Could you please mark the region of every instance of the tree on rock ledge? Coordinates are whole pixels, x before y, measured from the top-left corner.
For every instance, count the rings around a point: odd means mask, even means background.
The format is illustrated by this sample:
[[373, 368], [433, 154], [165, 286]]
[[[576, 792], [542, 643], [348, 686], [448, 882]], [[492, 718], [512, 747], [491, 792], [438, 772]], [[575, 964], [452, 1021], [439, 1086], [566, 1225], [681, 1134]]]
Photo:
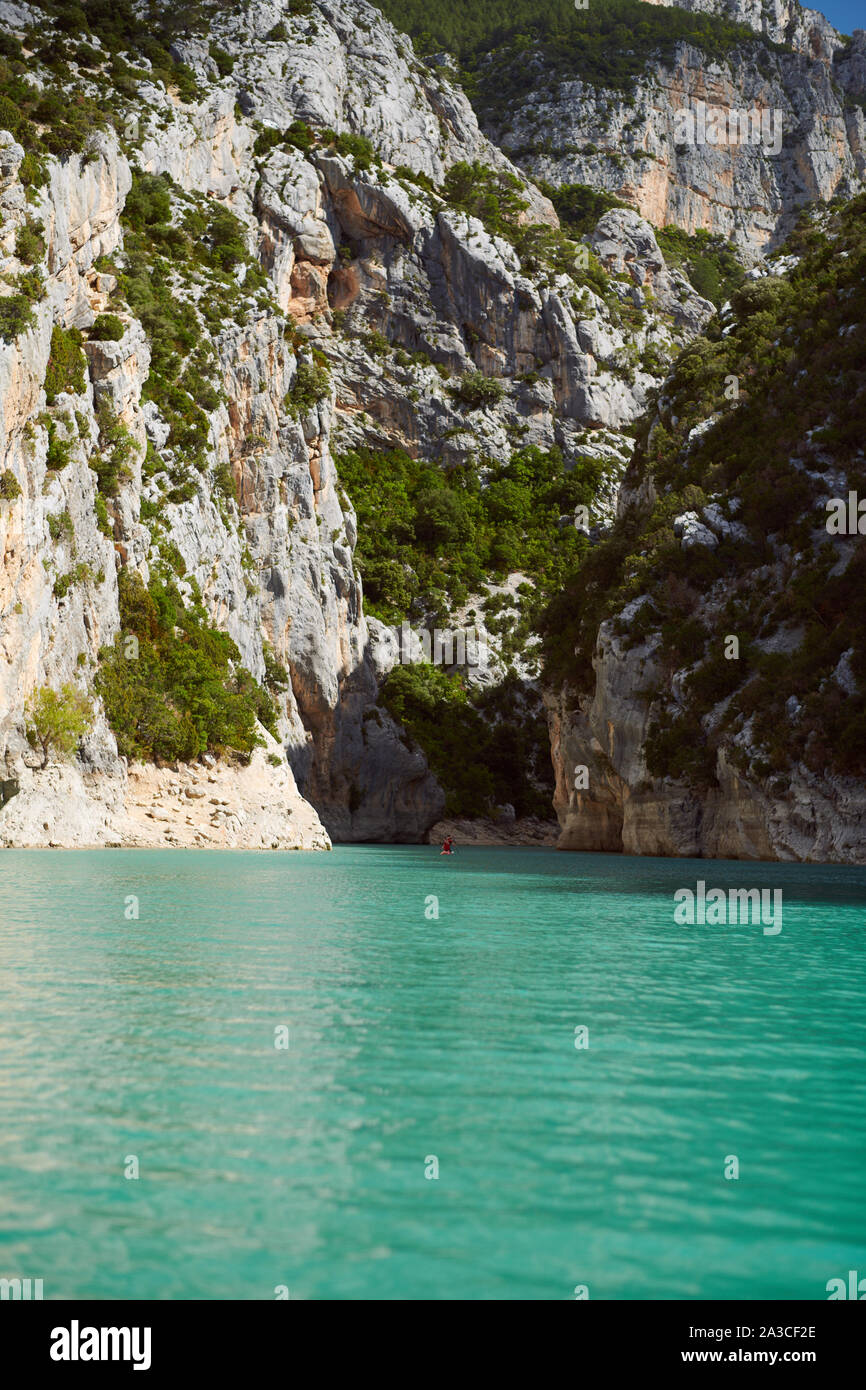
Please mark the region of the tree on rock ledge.
[[93, 712], [90, 700], [71, 684], [66, 682], [58, 692], [47, 686], [40, 687], [28, 701], [27, 709], [28, 721], [26, 736], [31, 747], [40, 751], [42, 756], [41, 769], [46, 768], [52, 748], [59, 759], [69, 759], [75, 752], [79, 742], [91, 729], [93, 722]]

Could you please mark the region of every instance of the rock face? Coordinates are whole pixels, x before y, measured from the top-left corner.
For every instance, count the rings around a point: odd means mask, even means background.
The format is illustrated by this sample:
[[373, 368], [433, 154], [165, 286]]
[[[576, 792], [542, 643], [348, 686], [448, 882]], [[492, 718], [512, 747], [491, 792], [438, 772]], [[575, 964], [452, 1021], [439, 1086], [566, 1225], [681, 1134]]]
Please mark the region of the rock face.
[[246, 767], [215, 762], [159, 768], [142, 764], [98, 770], [57, 765], [43, 771], [19, 770], [17, 794], [10, 800], [0, 820], [0, 847], [35, 848], [158, 847], [277, 850], [296, 849], [328, 850], [332, 844], [313, 808], [299, 795], [290, 769], [276, 751], [270, 753], [277, 766], [267, 761], [265, 750], [256, 749]]
[[[795, 0], [677, 0], [676, 8], [728, 18], [751, 28], [776, 43], [785, 44], [811, 57], [832, 57], [835, 51], [844, 46], [844, 41], [822, 13], [803, 7]], [[670, 6], [673, 0], [647, 0], [647, 3]]]
[[862, 863], [866, 790], [858, 780], [812, 774], [798, 764], [784, 796], [772, 797], [766, 784], [745, 776], [720, 751], [716, 767], [718, 787], [698, 795], [686, 788], [651, 778], [646, 767], [646, 740], [650, 711], [638, 694], [653, 678], [653, 649], [645, 645], [627, 651], [606, 623], [600, 630], [593, 664], [596, 678], [592, 697], [566, 689], [548, 698], [552, 751], [557, 777], [554, 804], [560, 824], [559, 849], [654, 856]]
[[[49, 162], [50, 180], [34, 209], [44, 226], [46, 287], [31, 328], [0, 347], [0, 471], [13, 475], [21, 496], [0, 503], [0, 748], [6, 779], [20, 788], [2, 813], [4, 843], [39, 843], [42, 830], [57, 843], [153, 842], [154, 825], [164, 822], [179, 844], [190, 840], [183, 821], [144, 822], [134, 810], [152, 783], [143, 771], [127, 771], [97, 703], [97, 724], [75, 767], [42, 773], [27, 769], [26, 700], [41, 684], [89, 686], [99, 650], [119, 633], [116, 565], [132, 565], [146, 578], [155, 553], [155, 534], [140, 521], [143, 502], [162, 514], [162, 543], [177, 549], [188, 582], [198, 583], [211, 618], [234, 638], [245, 668], [260, 678], [266, 641], [288, 668], [291, 686], [280, 701], [281, 738], [300, 785], [342, 839], [420, 839], [444, 802], [421, 754], [408, 752], [386, 715], [373, 727], [362, 716], [377, 700], [360, 589], [353, 565], [354, 515], [338, 484], [329, 442], [334, 400], [326, 397], [297, 420], [288, 418], [282, 402], [298, 373], [298, 355], [284, 339], [284, 320], [265, 311], [216, 333], [214, 344], [226, 402], [210, 413], [207, 468], [189, 500], [170, 504], [140, 466], [144, 445], [163, 447], [170, 432], [155, 401], [142, 399], [151, 359], [146, 333], [130, 314], [120, 341], [87, 341], [87, 381], [76, 396], [61, 395], [46, 412], [45, 377], [53, 325], [89, 329], [115, 281], [94, 269], [97, 259], [123, 249], [121, 212], [132, 182], [129, 163], [110, 134], [92, 139], [86, 157]], [[261, 225], [252, 207], [257, 174], [249, 158], [255, 131], [235, 118], [235, 94], [217, 89], [200, 106], [175, 111], [163, 88], [150, 87], [154, 108], [140, 117], [141, 167], [171, 174], [181, 188], [235, 201], [255, 239], [273, 231], [264, 200]], [[284, 762], [278, 779], [235, 770], [241, 827], [234, 826], [235, 843], [324, 846], [329, 839]], [[99, 436], [98, 409], [107, 402], [138, 448], [128, 476], [110, 504], [112, 539], [97, 527], [95, 474], [89, 466]], [[19, 271], [14, 249], [17, 230], [31, 213], [17, 175], [24, 151], [7, 136], [3, 151], [4, 271]], [[297, 249], [327, 263], [335, 252], [321, 209], [320, 175], [310, 167]], [[240, 501], [234, 518], [218, 502], [213, 483], [220, 466], [231, 468]], [[54, 433], [68, 442], [71, 460], [61, 471], [48, 466], [48, 445]], [[283, 229], [283, 262], [276, 265], [277, 290], [290, 281], [296, 254]], [[283, 809], [281, 823], [249, 812], [254, 790]], [[56, 580], [74, 569], [78, 578], [64, 590]], [[149, 135], [158, 115], [164, 127], [158, 140]]]
[[434, 844], [440, 843], [449, 835], [456, 845], [472, 845], [488, 847], [506, 847], [523, 846], [554, 847], [558, 842], [558, 827], [556, 821], [547, 821], [532, 817], [495, 820], [485, 818], [471, 820], [461, 819], [446, 819], [433, 826], [429, 833], [429, 843]]
[[[837, 420], [861, 418], [864, 381], [862, 348], [852, 352], [845, 382], [838, 368], [849, 342], [863, 340], [862, 311], [853, 296], [863, 277], [862, 199], [836, 212], [814, 210], [811, 220], [839, 272], [825, 299], [837, 306], [835, 320], [813, 322], [800, 305], [813, 290], [823, 259], [807, 250], [778, 262], [777, 271], [798, 270], [793, 281], [755, 273], [723, 313], [719, 329], [682, 357], [663, 387], [620, 490], [619, 517], [629, 554], [594, 612], [609, 614], [577, 625], [572, 680], [547, 695], [556, 784], [555, 800], [563, 849], [688, 857], [798, 860], [860, 864], [866, 859], [866, 792], [856, 720], [862, 719], [861, 619], [848, 594], [858, 592], [863, 540], [855, 525], [835, 530], [825, 519], [833, 496], [847, 507], [863, 467], [862, 434], [849, 443], [833, 432]], [[736, 364], [752, 381], [749, 398], [719, 409], [725, 372]], [[779, 378], [766, 382], [768, 344], [785, 340], [791, 355]], [[783, 444], [757, 437], [756, 419], [785, 419], [789, 432]], [[756, 303], [768, 308], [767, 342], [750, 340]], [[796, 412], [807, 374], [816, 413], [799, 421]], [[757, 505], [749, 492], [753, 478], [772, 479]], [[730, 475], [724, 468], [735, 436], [741, 441], [738, 462]], [[814, 609], [790, 601], [798, 592], [810, 592]], [[720, 373], [712, 387], [705, 370], [712, 361]], [[789, 510], [776, 502], [788, 482]], [[713, 479], [712, 497], [701, 491]]]
[[[654, 59], [630, 89], [610, 88], [550, 71], [542, 53], [520, 52], [524, 91], [505, 116], [491, 114], [484, 124], [492, 138], [534, 177], [557, 183], [578, 182], [605, 189], [631, 204], [654, 226], [673, 224], [691, 233], [701, 229], [730, 238], [753, 263], [788, 235], [798, 210], [808, 202], [856, 195], [866, 173], [866, 31], [859, 30], [846, 42], [820, 14], [777, 0], [691, 0], [678, 7], [736, 20], [790, 51], [737, 49], [712, 59], [688, 43], [680, 43], [671, 59]], [[760, 134], [748, 124], [743, 135], [732, 133], [728, 112], [764, 112]], [[725, 129], [704, 124], [710, 107], [725, 112]]]

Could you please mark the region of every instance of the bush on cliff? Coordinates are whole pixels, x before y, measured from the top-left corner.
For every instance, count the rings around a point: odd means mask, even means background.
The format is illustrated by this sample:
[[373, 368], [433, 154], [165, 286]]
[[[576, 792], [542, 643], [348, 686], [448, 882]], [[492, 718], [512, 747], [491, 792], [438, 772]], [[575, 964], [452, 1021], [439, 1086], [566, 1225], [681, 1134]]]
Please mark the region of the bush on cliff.
[[274, 707], [267, 693], [240, 664], [238, 648], [229, 636], [211, 625], [201, 604], [186, 605], [172, 576], [154, 577], [147, 588], [139, 574], [125, 569], [119, 575], [121, 632], [112, 647], [102, 648], [96, 684], [122, 755], [134, 760], [189, 760], [208, 750], [218, 754], [230, 752], [248, 756], [261, 741], [255, 727], [257, 718], [273, 733], [276, 729]]
[[123, 322], [118, 315], [111, 313], [100, 313], [96, 317], [92, 326], [89, 331], [90, 339], [101, 341], [119, 341], [124, 337], [125, 327]]
[[81, 347], [82, 335], [75, 327], [67, 330], [55, 325], [52, 329], [51, 344], [44, 385], [47, 403], [51, 405], [62, 392], [81, 394], [85, 388], [87, 362]]
[[16, 476], [10, 469], [6, 468], [0, 474], [0, 500], [10, 501], [14, 501], [22, 495], [22, 491]]
[[75, 752], [81, 739], [90, 731], [93, 723], [93, 712], [90, 700], [72, 684], [65, 683], [58, 692], [48, 686], [41, 687], [31, 697], [26, 706], [27, 721], [26, 736], [32, 747], [40, 752], [42, 769], [46, 767], [52, 752], [60, 759], [70, 759]]
[[298, 363], [294, 382], [284, 401], [285, 407], [294, 419], [304, 418], [318, 403], [327, 398], [330, 391], [330, 373], [326, 367], [302, 361]]

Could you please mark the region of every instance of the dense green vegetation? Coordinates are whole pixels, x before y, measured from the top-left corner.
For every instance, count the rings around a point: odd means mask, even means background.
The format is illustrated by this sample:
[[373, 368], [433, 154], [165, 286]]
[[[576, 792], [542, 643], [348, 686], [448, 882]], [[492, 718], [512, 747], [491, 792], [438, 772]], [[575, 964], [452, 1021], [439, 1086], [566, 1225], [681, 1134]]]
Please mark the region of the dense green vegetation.
[[100, 341], [118, 341], [123, 338], [125, 330], [123, 322], [118, 315], [111, 313], [99, 313], [89, 331], [89, 338]]
[[130, 759], [190, 760], [204, 752], [248, 754], [261, 742], [255, 728], [257, 718], [274, 733], [274, 709], [268, 693], [239, 664], [239, 652], [231, 638], [210, 623], [200, 602], [186, 607], [174, 579], [160, 566], [147, 588], [138, 573], [123, 569], [119, 575], [121, 633], [112, 647], [102, 649], [96, 683], [122, 755]]
[[22, 494], [21, 488], [15, 475], [10, 469], [6, 468], [0, 474], [0, 500], [9, 501], [17, 500]]
[[46, 249], [43, 234], [42, 223], [29, 219], [17, 228], [15, 246], [15, 254], [24, 264], [35, 265], [43, 259]]
[[358, 515], [359, 533], [356, 561], [363, 578], [367, 610], [389, 623], [428, 616], [443, 625], [452, 611], [494, 578], [519, 570], [530, 576], [540, 594], [553, 593], [588, 544], [572, 523], [559, 526], [560, 517], [573, 518], [576, 506], [593, 504], [600, 469], [596, 460], [582, 459], [568, 472], [557, 449], [547, 454], [530, 446], [513, 454], [507, 464], [487, 463], [482, 483], [477, 464], [469, 463], [446, 470], [397, 450], [384, 454], [368, 449], [344, 453], [338, 460], [339, 474]]
[[657, 240], [668, 264], [683, 270], [698, 293], [710, 301], [718, 308], [728, 300], [745, 278], [745, 270], [737, 257], [735, 249], [719, 235], [714, 235], [702, 229], [691, 235], [674, 226], [667, 226], [656, 232]]
[[321, 401], [327, 398], [330, 390], [330, 373], [326, 366], [300, 361], [298, 365], [294, 382], [284, 401], [285, 406], [294, 419], [300, 419], [306, 415]]
[[432, 769], [446, 792], [445, 815], [470, 817], [487, 814], [509, 802], [518, 816], [535, 815], [548, 819], [554, 786], [547, 722], [540, 697], [512, 677], [490, 692], [469, 693], [460, 679], [431, 664], [396, 666], [386, 679], [382, 691], [382, 703], [424, 751]]
[[602, 190], [597, 190], [588, 185], [573, 183], [557, 186], [538, 179], [537, 185], [542, 193], [552, 201], [564, 233], [576, 240], [592, 232], [601, 218], [606, 212], [615, 207], [630, 208], [631, 205]]
[[[480, 610], [469, 609], [466, 627], [482, 624], [493, 634], [506, 661], [525, 648], [539, 611], [589, 545], [573, 523], [577, 506], [590, 507], [598, 491], [599, 463], [581, 457], [568, 472], [558, 451], [546, 453], [530, 446], [513, 454], [507, 463], [470, 463], [447, 470], [398, 450], [385, 454], [366, 449], [343, 454], [338, 461], [340, 477], [357, 511], [359, 536], [356, 563], [363, 578], [366, 610], [391, 624], [408, 622], [456, 629], [455, 609], [478, 593]], [[481, 692], [465, 689], [461, 679], [430, 665], [396, 667], [383, 687], [382, 701], [424, 751], [446, 792], [448, 815], [485, 815], [508, 801], [522, 814], [549, 815], [553, 785], [546, 720], [537, 694], [512, 675], [494, 689]], [[527, 576], [513, 603], [489, 592], [488, 586], [518, 570]]]
[[35, 306], [43, 298], [45, 290], [43, 278], [37, 269], [33, 269], [9, 278], [14, 292], [0, 298], [0, 337], [7, 342], [12, 342], [21, 334], [33, 327], [36, 321]]
[[[826, 534], [826, 499], [853, 490], [866, 497], [863, 441], [866, 424], [866, 195], [824, 214], [805, 213], [788, 247], [804, 257], [790, 275], [746, 282], [733, 293], [732, 312], [683, 353], [641, 430], [627, 482], [634, 487], [650, 474], [659, 498], [649, 513], [629, 512], [554, 599], [543, 624], [548, 678], [591, 689], [591, 655], [600, 620], [617, 615], [632, 598], [647, 596], [626, 630], [629, 642], [657, 633], [670, 671], [691, 667], [682, 704], [669, 702], [664, 689], [647, 692], [655, 713], [648, 749], [650, 771], [705, 784], [712, 780], [716, 745], [747, 728], [761, 754], [751, 770], [759, 775], [781, 773], [797, 758], [813, 769], [863, 774], [866, 762], [866, 537], [840, 539]], [[710, 547], [684, 548], [674, 534], [673, 518], [704, 506], [713, 497], [744, 530]], [[831, 677], [845, 652], [857, 689], [852, 693]], [[709, 737], [702, 719], [722, 699], [728, 702]], [[689, 430], [715, 414], [716, 424], [686, 448]], [[725, 635], [739, 638], [740, 660], [724, 659]], [[789, 652], [772, 649], [773, 638], [792, 633]]]
[[529, 91], [539, 85], [538, 67], [526, 60], [530, 53], [541, 58], [547, 83], [577, 77], [595, 85], [628, 89], [641, 74], [651, 54], [671, 60], [678, 43], [686, 41], [701, 49], [711, 59], [722, 59], [736, 47], [774, 49], [749, 28], [715, 16], [647, 5], [635, 0], [607, 0], [578, 11], [570, 0], [443, 0], [382, 0], [380, 7], [391, 21], [410, 34], [420, 55], [431, 55], [446, 50], [457, 57], [470, 93], [482, 113], [505, 114]]

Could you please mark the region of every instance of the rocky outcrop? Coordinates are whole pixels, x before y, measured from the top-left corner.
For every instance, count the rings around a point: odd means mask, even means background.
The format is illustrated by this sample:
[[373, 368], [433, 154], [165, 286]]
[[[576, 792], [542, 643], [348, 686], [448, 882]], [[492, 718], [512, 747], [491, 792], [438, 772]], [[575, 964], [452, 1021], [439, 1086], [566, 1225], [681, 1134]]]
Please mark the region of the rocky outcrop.
[[[747, 26], [776, 43], [786, 45], [810, 57], [832, 59], [834, 53], [844, 46], [844, 40], [821, 12], [801, 6], [796, 0], [676, 0], [676, 8], [726, 18]], [[647, 3], [671, 6], [674, 0], [646, 0]]]
[[207, 848], [261, 850], [330, 850], [331, 842], [314, 809], [299, 794], [290, 769], [271, 739], [269, 751], [256, 748], [247, 766], [209, 759], [201, 763], [171, 767], [116, 763], [101, 771], [83, 761], [75, 766], [54, 766], [38, 771], [18, 766], [17, 789], [0, 816], [0, 847], [33, 848]]
[[[576, 640], [570, 677], [547, 697], [562, 849], [666, 856], [790, 860], [862, 864], [866, 853], [866, 799], [859, 735], [863, 706], [862, 619], [850, 596], [858, 592], [863, 540], [854, 526], [835, 533], [826, 519], [827, 498], [851, 499], [862, 467], [863, 449], [834, 429], [838, 420], [858, 421], [863, 399], [862, 353], [846, 348], [863, 327], [854, 295], [864, 276], [860, 199], [846, 207], [812, 213], [822, 249], [793, 251], [773, 264], [779, 279], [756, 269], [723, 312], [720, 326], [674, 366], [645, 427], [620, 491], [617, 527], [606, 556], [612, 565], [590, 602], [584, 627], [580, 596], [574, 602]], [[813, 321], [800, 308], [818, 281], [835, 317]], [[750, 380], [749, 398], [727, 403], [720, 386], [734, 367]], [[769, 343], [789, 343], [790, 356], [776, 377], [767, 365]], [[816, 405], [808, 421], [796, 415], [805, 379]], [[764, 420], [785, 421], [785, 442], [758, 433]], [[765, 339], [751, 337], [757, 303], [766, 308]], [[839, 269], [835, 285], [819, 281], [827, 258]], [[773, 480], [756, 505], [751, 487], [768, 477]], [[738, 439], [737, 465], [727, 471], [733, 437]], [[849, 370], [840, 396], [840, 360]]]
[[[648, 345], [667, 360], [713, 310], [677, 275], [677, 299], [660, 304], [613, 283], [614, 309], [589, 288], [576, 305], [570, 278], [524, 271], [513, 247], [411, 179], [419, 176], [438, 184], [454, 163], [475, 160], [514, 177], [516, 168], [481, 133], [469, 102], [442, 72], [423, 68], [410, 56], [410, 45], [370, 7], [361, 5], [351, 23], [338, 7], [322, 5], [311, 36], [306, 21], [296, 21], [304, 39], [267, 42], [275, 7], [215, 21], [215, 39], [236, 62], [232, 76], [210, 92], [206, 103], [142, 133], [143, 166], [230, 202], [254, 232], [280, 302], [339, 370], [335, 420], [340, 447], [370, 442], [456, 462], [474, 454], [507, 458], [518, 430], [525, 443], [576, 451], [587, 425], [619, 428], [635, 419], [656, 376], [633, 368]], [[364, 136], [373, 144], [378, 162], [282, 144], [255, 160], [250, 157], [251, 133], [244, 120], [234, 127], [234, 93], [248, 116], [282, 132], [294, 120]], [[500, 379], [506, 391], [501, 405], [468, 415], [442, 382], [476, 369]], [[557, 218], [548, 200], [524, 180], [525, 219], [556, 226]], [[178, 52], [205, 81], [214, 64], [197, 40], [178, 41]], [[647, 323], [638, 333], [622, 328], [614, 305], [618, 298], [644, 307]], [[649, 286], [663, 261], [648, 227], [642, 248], [654, 269], [639, 280]], [[291, 84], [303, 48], [303, 83]], [[370, 350], [371, 331], [387, 341]]]
[[653, 655], [640, 645], [628, 652], [603, 624], [594, 661], [596, 684], [591, 698], [566, 689], [547, 697], [556, 781], [554, 804], [560, 827], [558, 849], [675, 857], [862, 863], [866, 792], [861, 781], [810, 773], [802, 764], [795, 766], [782, 794], [773, 780], [744, 776], [720, 750], [716, 765], [717, 786], [699, 794], [683, 784], [650, 778], [646, 770], [645, 747], [649, 710], [639, 694], [649, 680]]
[[552, 847], [558, 843], [558, 827], [556, 821], [547, 821], [534, 817], [523, 817], [517, 818], [505, 816], [498, 820], [488, 818], [466, 819], [445, 819], [432, 826], [428, 838], [430, 844], [441, 844], [446, 836], [450, 836], [456, 846], [503, 847], [527, 846]]

